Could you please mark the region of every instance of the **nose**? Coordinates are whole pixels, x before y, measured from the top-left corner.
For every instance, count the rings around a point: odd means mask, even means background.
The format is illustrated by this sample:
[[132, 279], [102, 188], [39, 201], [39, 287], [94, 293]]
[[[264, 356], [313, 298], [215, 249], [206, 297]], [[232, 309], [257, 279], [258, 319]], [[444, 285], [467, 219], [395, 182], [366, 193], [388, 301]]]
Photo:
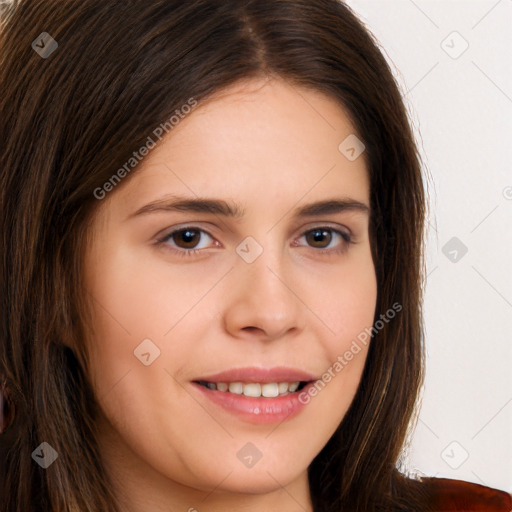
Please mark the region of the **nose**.
[[304, 324], [306, 320], [306, 309], [295, 289], [298, 285], [292, 278], [292, 270], [288, 264], [282, 260], [287, 256], [282, 252], [278, 255], [272, 254], [270, 250], [265, 250], [256, 260], [249, 264], [241, 260], [237, 261], [236, 266], [231, 276], [225, 292], [228, 299], [224, 303], [224, 318], [226, 330], [233, 336], [239, 338], [269, 340], [274, 340], [287, 336], [295, 336], [304, 329]]

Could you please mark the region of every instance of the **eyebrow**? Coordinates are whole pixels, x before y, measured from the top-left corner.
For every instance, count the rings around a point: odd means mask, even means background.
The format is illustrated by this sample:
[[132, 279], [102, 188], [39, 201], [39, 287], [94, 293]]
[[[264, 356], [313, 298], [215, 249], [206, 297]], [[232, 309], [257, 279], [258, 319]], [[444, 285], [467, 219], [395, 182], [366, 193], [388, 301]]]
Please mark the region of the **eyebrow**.
[[[143, 206], [129, 216], [128, 219], [139, 216], [153, 213], [172, 212], [186, 212], [212, 214], [239, 219], [245, 215], [245, 209], [240, 205], [234, 202], [230, 203], [223, 200], [210, 198], [190, 198], [178, 196], [166, 196], [168, 197], [153, 201]], [[347, 211], [364, 213], [368, 215], [370, 210], [369, 206], [362, 202], [349, 198], [345, 198], [339, 199], [335, 198], [314, 202], [303, 206], [297, 209], [294, 216], [298, 218], [304, 217], [319, 216], [339, 213]]]

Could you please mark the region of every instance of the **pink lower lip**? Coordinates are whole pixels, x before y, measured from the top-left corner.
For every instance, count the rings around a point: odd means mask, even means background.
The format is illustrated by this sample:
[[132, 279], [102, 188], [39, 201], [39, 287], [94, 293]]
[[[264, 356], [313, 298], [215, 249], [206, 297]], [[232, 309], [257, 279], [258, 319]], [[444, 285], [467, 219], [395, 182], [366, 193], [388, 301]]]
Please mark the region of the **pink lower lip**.
[[298, 414], [307, 404], [303, 404], [299, 399], [299, 394], [306, 390], [313, 382], [309, 383], [298, 392], [272, 398], [259, 397], [255, 398], [228, 392], [213, 390], [194, 382], [193, 385], [209, 400], [242, 419], [251, 423], [258, 424], [265, 424], [278, 423], [290, 419]]

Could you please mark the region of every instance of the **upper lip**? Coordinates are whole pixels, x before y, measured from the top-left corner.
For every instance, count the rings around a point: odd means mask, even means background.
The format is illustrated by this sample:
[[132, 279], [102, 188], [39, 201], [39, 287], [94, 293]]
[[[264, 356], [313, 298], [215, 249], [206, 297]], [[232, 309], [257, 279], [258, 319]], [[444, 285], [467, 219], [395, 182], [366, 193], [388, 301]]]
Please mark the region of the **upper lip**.
[[316, 380], [315, 376], [309, 373], [299, 369], [281, 366], [281, 367], [264, 368], [262, 367], [248, 367], [236, 368], [213, 374], [203, 376], [194, 380], [215, 383], [223, 382], [228, 383], [232, 382], [259, 383], [268, 383], [291, 382], [309, 381]]

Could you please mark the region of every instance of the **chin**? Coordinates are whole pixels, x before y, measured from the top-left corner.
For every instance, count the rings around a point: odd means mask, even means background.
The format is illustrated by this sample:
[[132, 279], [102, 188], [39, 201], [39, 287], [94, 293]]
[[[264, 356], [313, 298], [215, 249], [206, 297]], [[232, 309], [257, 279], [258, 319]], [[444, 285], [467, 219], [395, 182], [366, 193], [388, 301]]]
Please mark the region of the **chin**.
[[269, 472], [263, 471], [258, 474], [254, 473], [250, 469], [233, 472], [223, 483], [218, 489], [231, 493], [252, 494], [256, 495], [261, 494], [267, 494], [281, 489], [291, 483], [293, 476], [288, 474], [281, 474], [276, 471], [269, 470]]

